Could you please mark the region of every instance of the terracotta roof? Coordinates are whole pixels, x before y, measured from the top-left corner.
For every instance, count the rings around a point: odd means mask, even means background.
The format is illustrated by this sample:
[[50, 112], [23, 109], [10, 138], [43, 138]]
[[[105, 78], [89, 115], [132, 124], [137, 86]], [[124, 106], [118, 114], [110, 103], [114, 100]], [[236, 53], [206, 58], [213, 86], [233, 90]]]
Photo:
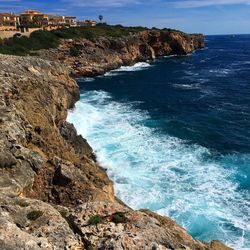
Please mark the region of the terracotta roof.
[[44, 13], [34, 10], [27, 10], [22, 13], [19, 14], [22, 15], [33, 15], [31, 14], [35, 15], [42, 14]]
[[33, 14], [31, 13], [43, 14], [39, 11], [35, 10], [27, 10], [23, 13], [30, 13]]
[[0, 16], [10, 16], [8, 17], [13, 16], [15, 15], [11, 13], [0, 13]]

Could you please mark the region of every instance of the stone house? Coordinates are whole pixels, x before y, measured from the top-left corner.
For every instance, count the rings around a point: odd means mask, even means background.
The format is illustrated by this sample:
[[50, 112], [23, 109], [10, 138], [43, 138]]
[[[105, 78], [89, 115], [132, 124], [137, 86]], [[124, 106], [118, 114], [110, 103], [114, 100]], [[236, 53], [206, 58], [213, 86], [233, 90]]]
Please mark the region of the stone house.
[[49, 15], [45, 14], [35, 10], [26, 10], [26, 11], [20, 14], [19, 13], [20, 24], [21, 26], [25, 26], [32, 25], [40, 26], [40, 27], [48, 25], [49, 19]]
[[66, 16], [64, 17], [65, 21], [65, 24], [68, 26], [72, 27], [77, 26], [76, 17], [70, 16]]
[[51, 30], [63, 27], [89, 26], [96, 26], [96, 21], [89, 20], [81, 21], [76, 22], [76, 17], [72, 16], [63, 16], [51, 14], [47, 14], [34, 10], [27, 10], [22, 13], [18, 14], [10, 13], [0, 13], [0, 31], [19, 31], [23, 33], [26, 32], [30, 32], [30, 30], [37, 29]]
[[49, 15], [49, 19], [48, 24], [50, 26], [55, 26], [53, 27], [60, 26], [65, 26], [72, 27], [77, 26], [76, 17], [67, 16], [53, 15]]
[[12, 13], [0, 13], [0, 30], [6, 30], [4, 31], [11, 30], [9, 31], [13, 30], [16, 30], [20, 23], [19, 16], [20, 15], [16, 15]]
[[51, 26], [55, 27], [59, 26], [63, 26], [65, 24], [65, 20], [63, 16], [55, 15], [49, 15], [49, 20], [48, 25]]
[[97, 22], [93, 20], [85, 20], [81, 21], [77, 21], [77, 26], [96, 26]]

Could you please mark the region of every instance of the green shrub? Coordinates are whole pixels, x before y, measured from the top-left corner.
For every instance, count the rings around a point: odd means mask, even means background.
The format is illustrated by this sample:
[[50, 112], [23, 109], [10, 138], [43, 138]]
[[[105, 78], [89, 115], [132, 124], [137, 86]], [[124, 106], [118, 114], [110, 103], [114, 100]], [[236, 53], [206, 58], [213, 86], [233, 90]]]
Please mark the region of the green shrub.
[[78, 57], [80, 54], [80, 50], [79, 49], [75, 47], [71, 47], [70, 50], [70, 55], [74, 57]]
[[60, 210], [59, 212], [63, 218], [67, 218], [68, 216], [68, 211], [64, 210]]
[[29, 44], [29, 48], [34, 50], [45, 49], [54, 48], [58, 47], [59, 43], [59, 41], [57, 37], [54, 34], [49, 31], [44, 31], [40, 30], [32, 33], [31, 34], [29, 38], [29, 41], [25, 44]]
[[117, 212], [113, 214], [111, 218], [112, 221], [117, 224], [118, 223], [124, 223], [128, 220], [127, 219], [124, 213], [120, 212]]
[[43, 214], [43, 212], [41, 211], [32, 211], [27, 214], [27, 218], [30, 220], [35, 220], [42, 216]]
[[93, 40], [98, 37], [98, 33], [96, 33], [90, 30], [86, 29], [87, 30], [83, 30], [82, 34], [84, 38], [88, 39], [89, 40]]
[[[0, 40], [0, 53], [4, 54], [23, 55], [34, 54], [36, 50], [44, 49], [57, 48], [60, 43], [60, 39], [78, 39], [85, 38], [89, 40], [94, 40], [100, 37], [110, 37], [117, 38], [129, 35], [130, 33], [134, 33], [142, 31], [148, 29], [144, 27], [124, 27], [121, 25], [112, 26], [110, 25], [101, 24], [94, 27], [91, 26], [63, 28], [51, 31], [39, 30], [31, 33], [29, 37], [21, 36], [23, 37], [15, 37], [7, 39]], [[71, 52], [73, 56], [77, 56], [80, 54], [74, 48]]]
[[28, 29], [29, 28], [40, 28], [43, 26], [41, 25], [30, 22], [27, 24]]
[[90, 218], [88, 221], [89, 224], [93, 225], [97, 225], [97, 224], [102, 222], [102, 217], [101, 216], [97, 214], [98, 215], [95, 215], [91, 217]]

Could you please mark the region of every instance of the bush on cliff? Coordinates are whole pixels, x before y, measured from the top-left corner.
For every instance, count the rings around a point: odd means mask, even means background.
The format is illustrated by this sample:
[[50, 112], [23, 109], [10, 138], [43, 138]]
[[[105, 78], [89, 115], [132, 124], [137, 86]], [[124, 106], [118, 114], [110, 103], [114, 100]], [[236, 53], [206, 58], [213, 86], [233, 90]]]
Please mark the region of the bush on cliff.
[[60, 39], [78, 39], [85, 38], [89, 40], [94, 40], [100, 37], [111, 37], [116, 38], [129, 35], [129, 34], [138, 32], [148, 29], [143, 27], [124, 27], [120, 25], [113, 26], [101, 24], [94, 27], [79, 27], [63, 28], [51, 31], [47, 31], [41, 30], [31, 33], [30, 37], [23, 36], [21, 37], [14, 37], [6, 39], [0, 41], [0, 54], [27, 55], [36, 55], [34, 51], [42, 49], [56, 48], [60, 43]]
[[70, 55], [73, 57], [78, 57], [80, 54], [80, 50], [79, 49], [75, 47], [71, 47], [70, 50]]
[[27, 214], [27, 218], [30, 220], [34, 220], [33, 221], [37, 219], [43, 215], [43, 212], [41, 211], [32, 211]]
[[31, 49], [34, 50], [44, 49], [55, 48], [59, 45], [59, 42], [58, 37], [57, 37], [52, 33], [48, 31], [44, 31], [41, 30], [31, 33], [28, 43], [30, 43]]
[[91, 217], [90, 218], [88, 221], [89, 224], [92, 225], [96, 225], [102, 222], [102, 217], [101, 216], [97, 214], [98, 215], [95, 215]]
[[116, 224], [120, 223], [124, 223], [127, 222], [127, 219], [124, 213], [122, 212], [117, 212], [113, 214], [111, 218], [112, 222], [116, 223]]
[[32, 33], [31, 34], [29, 38], [25, 36], [19, 37], [14, 37], [7, 39], [4, 40], [0, 46], [0, 53], [4, 54], [25, 55], [32, 53], [32, 51], [37, 50], [44, 49], [55, 48], [59, 45], [59, 41], [57, 37], [50, 33], [52, 32], [39, 30]]

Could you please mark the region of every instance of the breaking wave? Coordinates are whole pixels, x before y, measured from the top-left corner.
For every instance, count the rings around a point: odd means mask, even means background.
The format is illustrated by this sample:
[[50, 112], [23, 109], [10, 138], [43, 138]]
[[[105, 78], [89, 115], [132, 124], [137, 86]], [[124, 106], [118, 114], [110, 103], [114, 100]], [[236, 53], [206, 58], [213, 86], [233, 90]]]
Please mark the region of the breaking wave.
[[131, 66], [121, 66], [120, 68], [113, 70], [110, 71], [105, 73], [104, 76], [115, 76], [123, 72], [135, 71], [139, 71], [144, 70], [150, 67], [151, 67], [153, 66], [148, 63], [144, 62], [139, 62]]
[[[76, 105], [76, 109], [69, 113], [68, 121], [73, 123], [77, 129], [95, 150], [98, 160], [102, 166], [106, 168], [110, 177], [114, 182], [117, 196], [134, 209], [148, 208], [161, 214], [171, 217], [184, 227], [197, 239], [206, 240], [218, 239], [237, 249], [249, 249], [250, 245], [250, 202], [248, 189], [240, 189], [239, 178], [249, 178], [250, 155], [245, 154], [217, 155], [208, 149], [159, 132], [155, 128], [159, 121], [152, 119], [148, 113], [137, 109], [135, 103], [121, 103], [113, 100], [111, 94], [101, 91], [87, 91], [81, 94], [81, 99]], [[149, 122], [155, 126], [148, 127]], [[140, 68], [148, 65], [140, 64]]]

